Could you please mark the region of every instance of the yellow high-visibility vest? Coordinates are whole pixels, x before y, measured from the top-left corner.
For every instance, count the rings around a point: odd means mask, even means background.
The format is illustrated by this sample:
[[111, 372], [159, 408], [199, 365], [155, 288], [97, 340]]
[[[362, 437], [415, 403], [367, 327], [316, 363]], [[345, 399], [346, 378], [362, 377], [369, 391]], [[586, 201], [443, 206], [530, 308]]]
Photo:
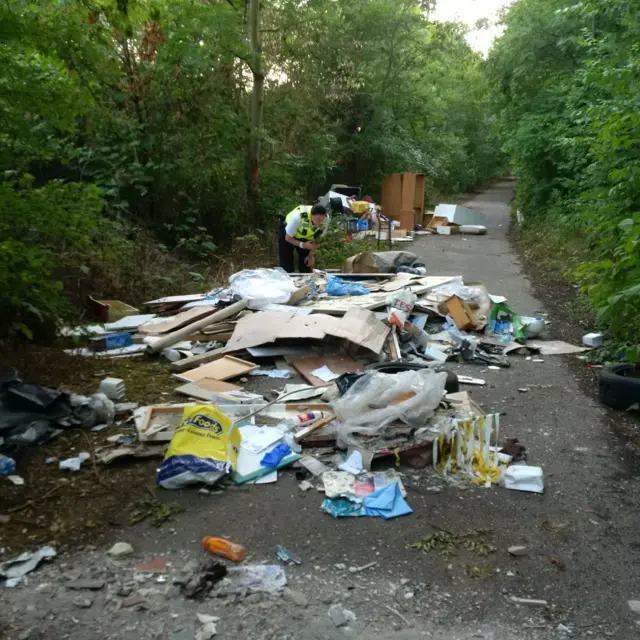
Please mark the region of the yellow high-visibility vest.
[[315, 227], [312, 225], [311, 214], [311, 205], [299, 205], [286, 216], [285, 221], [287, 225], [293, 216], [300, 214], [301, 224], [293, 238], [303, 241], [310, 241], [322, 233], [323, 229], [321, 226]]

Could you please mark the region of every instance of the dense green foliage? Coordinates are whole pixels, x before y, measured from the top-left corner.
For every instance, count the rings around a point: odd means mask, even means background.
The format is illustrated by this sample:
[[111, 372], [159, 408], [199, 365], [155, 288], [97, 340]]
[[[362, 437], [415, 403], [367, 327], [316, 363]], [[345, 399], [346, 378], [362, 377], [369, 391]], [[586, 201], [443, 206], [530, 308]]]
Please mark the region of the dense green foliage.
[[590, 295], [602, 327], [609, 328], [614, 339], [636, 355], [640, 354], [640, 4], [629, 0], [519, 0], [505, 15], [506, 30], [489, 57], [489, 68], [495, 89], [501, 132], [518, 178], [517, 203], [529, 225], [556, 233], [585, 239], [582, 263], [571, 273]]
[[[0, 280], [0, 301], [9, 303], [11, 321], [29, 325], [29, 315], [56, 316], [61, 311], [60, 290], [77, 299], [89, 292], [112, 297], [133, 295], [135, 303], [156, 284], [177, 286], [163, 270], [181, 261], [201, 264], [191, 275], [196, 279], [213, 253], [229, 247], [235, 237], [273, 227], [278, 214], [325, 193], [332, 181], [356, 184], [378, 197], [382, 176], [393, 171], [421, 171], [428, 175], [429, 194], [460, 192], [491, 177], [501, 159], [490, 125], [488, 84], [483, 60], [467, 46], [461, 25], [431, 23], [428, 18], [429, 3], [416, 0], [265, 0], [260, 3], [261, 68], [265, 70], [264, 115], [259, 131], [261, 152], [258, 188], [250, 188], [247, 167], [255, 57], [247, 31], [247, 4], [238, 0], [15, 0], [0, 3], [0, 170], [13, 172], [4, 185], [0, 227], [0, 266], [8, 271]], [[131, 249], [155, 256], [154, 270]], [[137, 287], [124, 284], [133, 272]], [[28, 218], [17, 220], [28, 209]]]

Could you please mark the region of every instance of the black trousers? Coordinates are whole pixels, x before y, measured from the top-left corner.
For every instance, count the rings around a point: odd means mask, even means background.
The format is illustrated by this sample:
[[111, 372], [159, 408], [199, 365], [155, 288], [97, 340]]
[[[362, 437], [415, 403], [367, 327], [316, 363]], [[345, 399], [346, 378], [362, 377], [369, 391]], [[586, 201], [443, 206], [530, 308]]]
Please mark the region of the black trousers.
[[[302, 249], [287, 242], [285, 238], [286, 234], [286, 222], [280, 221], [278, 228], [278, 238], [279, 260], [280, 266], [288, 273], [310, 273], [311, 269], [305, 264], [305, 260], [310, 253], [308, 250]], [[298, 261], [298, 270], [295, 269], [294, 260], [294, 253], [297, 253]]]

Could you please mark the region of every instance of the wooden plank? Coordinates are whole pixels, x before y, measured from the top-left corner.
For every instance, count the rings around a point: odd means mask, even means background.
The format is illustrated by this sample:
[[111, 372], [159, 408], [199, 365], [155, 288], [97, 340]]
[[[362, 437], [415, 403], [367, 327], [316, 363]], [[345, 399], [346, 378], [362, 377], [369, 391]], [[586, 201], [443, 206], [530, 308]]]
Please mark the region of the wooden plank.
[[253, 370], [258, 368], [258, 365], [226, 354], [224, 357], [194, 369], [178, 374], [173, 374], [177, 377], [182, 380], [194, 382], [206, 378], [212, 378], [218, 380], [226, 380], [244, 375]]
[[181, 421], [184, 410], [184, 406], [149, 406], [147, 409], [140, 431], [142, 433], [146, 433], [152, 425], [152, 420], [164, 417], [169, 417], [167, 418], [175, 417], [178, 413]]
[[206, 338], [204, 339], [207, 341], [213, 341], [226, 342], [230, 339], [233, 334], [233, 331], [228, 331], [224, 332], [205, 333]]
[[170, 346], [176, 342], [182, 340], [185, 336], [189, 335], [215, 323], [234, 316], [247, 308], [247, 304], [245, 300], [240, 300], [223, 309], [214, 312], [213, 314], [193, 323], [189, 324], [182, 328], [167, 334], [148, 348], [148, 353], [157, 353]]
[[175, 372], [180, 372], [192, 369], [204, 364], [215, 361], [225, 356], [225, 346], [205, 353], [197, 355], [172, 363], [170, 369]]
[[175, 392], [194, 398], [210, 402], [214, 401], [216, 394], [234, 391], [240, 391], [242, 387], [222, 381], [209, 378], [204, 378], [194, 382], [189, 382], [175, 389]]
[[225, 333], [234, 330], [236, 323], [234, 322], [223, 322], [219, 323], [213, 324], [202, 329], [202, 333], [208, 334], [217, 333]]
[[325, 418], [321, 419], [314, 423], [310, 426], [302, 429], [294, 435], [294, 440], [299, 443], [299, 442], [303, 441], [313, 433], [317, 431], [323, 427], [327, 425], [336, 419], [336, 415], [332, 415]]
[[327, 383], [311, 374], [311, 372], [326, 365], [333, 373], [339, 374], [357, 372], [362, 372], [363, 368], [358, 362], [346, 356], [323, 356], [319, 357], [311, 357], [291, 360], [292, 366], [311, 384], [315, 386], [325, 386]]

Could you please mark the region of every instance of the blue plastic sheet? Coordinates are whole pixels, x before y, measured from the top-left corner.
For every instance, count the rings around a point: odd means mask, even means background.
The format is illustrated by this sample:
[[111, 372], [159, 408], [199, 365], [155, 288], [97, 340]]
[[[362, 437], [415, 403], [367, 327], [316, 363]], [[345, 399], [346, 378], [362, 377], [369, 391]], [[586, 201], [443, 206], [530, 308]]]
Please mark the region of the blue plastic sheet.
[[370, 291], [361, 285], [354, 283], [348, 283], [337, 277], [333, 276], [328, 278], [326, 292], [329, 295], [337, 296], [352, 295], [366, 295], [370, 293]]

